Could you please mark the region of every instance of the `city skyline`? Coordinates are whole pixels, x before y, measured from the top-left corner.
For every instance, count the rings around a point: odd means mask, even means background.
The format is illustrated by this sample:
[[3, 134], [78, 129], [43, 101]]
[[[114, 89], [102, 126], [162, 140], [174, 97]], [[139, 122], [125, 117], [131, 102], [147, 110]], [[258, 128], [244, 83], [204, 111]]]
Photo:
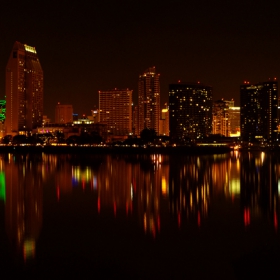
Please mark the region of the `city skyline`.
[[89, 115], [92, 108], [98, 104], [98, 90], [104, 90], [130, 88], [136, 101], [138, 77], [147, 67], [154, 66], [161, 75], [161, 106], [168, 101], [168, 85], [179, 81], [186, 82], [200, 82], [213, 87], [213, 100], [224, 98], [228, 100], [233, 98], [239, 106], [239, 88], [245, 79], [253, 84], [280, 76], [279, 36], [280, 20], [278, 13], [280, 3], [271, 0], [265, 2], [265, 10], [262, 5], [255, 5], [250, 1], [229, 1], [221, 3], [217, 1], [201, 1], [197, 3], [188, 3], [184, 1], [174, 1], [170, 3], [157, 3], [153, 1], [107, 1], [103, 3], [59, 2], [54, 6], [49, 2], [39, 4], [35, 1], [27, 2], [15, 1], [6, 4], [0, 13], [0, 34], [2, 39], [0, 49], [0, 98], [4, 99], [5, 79], [5, 69], [10, 51], [14, 42], [18, 41], [35, 47], [40, 56], [40, 61], [44, 70], [44, 113], [53, 120], [56, 103], [73, 104], [75, 113]]

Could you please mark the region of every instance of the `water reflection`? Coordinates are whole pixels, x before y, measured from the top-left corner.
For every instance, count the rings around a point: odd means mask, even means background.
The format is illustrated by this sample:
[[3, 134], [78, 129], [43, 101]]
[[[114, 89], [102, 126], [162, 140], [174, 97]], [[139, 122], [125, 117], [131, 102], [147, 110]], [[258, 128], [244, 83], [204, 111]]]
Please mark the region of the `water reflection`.
[[152, 155], [81, 155], [51, 155], [47, 154], [37, 155], [3, 155], [0, 159], [0, 198], [5, 204], [5, 226], [14, 254], [25, 262], [35, 257], [36, 251], [36, 242], [42, 229], [43, 217], [43, 193], [52, 191], [56, 203], [60, 204], [61, 198], [75, 195], [74, 190], [82, 191], [85, 198], [92, 193], [92, 204], [97, 215], [110, 215], [115, 219], [122, 217], [130, 217], [137, 220], [138, 225], [144, 233], [154, 238], [167, 228], [175, 224], [178, 230], [190, 223], [200, 229], [211, 214], [211, 210], [220, 199], [229, 204], [239, 203], [241, 211], [240, 220], [246, 229], [256, 220], [269, 218], [276, 232], [278, 228], [279, 205], [280, 167], [278, 159], [272, 155], [262, 153], [254, 154], [233, 152], [232, 154], [205, 156]]
[[250, 225], [251, 221], [259, 219], [268, 216], [273, 223], [275, 230], [278, 230], [278, 213], [279, 198], [277, 185], [279, 180], [279, 166], [278, 158], [269, 154], [262, 153], [255, 154], [249, 153], [243, 155], [241, 159], [241, 169], [240, 173], [241, 189], [241, 205], [243, 209], [244, 222], [245, 226]]
[[40, 233], [42, 225], [42, 209], [43, 193], [42, 176], [41, 172], [42, 166], [41, 160], [36, 157], [32, 159], [30, 157], [22, 156], [15, 157], [9, 153], [8, 157], [1, 161], [1, 177], [2, 175], [1, 185], [2, 193], [5, 193], [5, 225], [7, 234], [11, 244], [12, 250], [17, 258], [23, 258], [24, 262], [30, 261], [35, 257], [36, 243]]

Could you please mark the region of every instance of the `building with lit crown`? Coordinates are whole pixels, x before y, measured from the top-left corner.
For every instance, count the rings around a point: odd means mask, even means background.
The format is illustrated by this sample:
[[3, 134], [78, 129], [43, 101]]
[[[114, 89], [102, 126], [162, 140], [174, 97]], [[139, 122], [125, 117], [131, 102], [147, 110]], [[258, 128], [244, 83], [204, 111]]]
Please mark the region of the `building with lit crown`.
[[251, 84], [248, 82], [244, 82], [244, 84], [240, 86], [240, 113], [241, 137], [243, 141], [247, 141], [252, 142], [263, 140], [267, 141], [268, 140], [275, 141], [277, 138], [277, 130], [278, 120], [277, 116], [278, 98], [278, 82], [275, 80], [255, 84]]
[[132, 90], [126, 89], [125, 90], [113, 89], [114, 90], [103, 91], [99, 91], [99, 115], [100, 123], [107, 125], [108, 134], [114, 136], [126, 136], [133, 133], [132, 132]]
[[182, 141], [201, 138], [212, 133], [212, 87], [197, 83], [183, 83], [179, 82], [179, 83], [169, 85], [169, 121], [170, 135], [171, 139]]
[[162, 135], [169, 136], [169, 109], [167, 105], [165, 106], [167, 107], [161, 110], [161, 115], [159, 123], [159, 135]]
[[228, 115], [230, 120], [230, 136], [233, 137], [239, 137], [240, 135], [240, 107], [234, 106], [233, 107], [229, 107], [228, 111]]
[[141, 131], [146, 128], [150, 129], [154, 129], [157, 134], [159, 134], [159, 123], [161, 111], [160, 110], [160, 74], [156, 73], [155, 67], [149, 67], [143, 74], [139, 76], [138, 85], [138, 121], [137, 130], [135, 131], [137, 135], [140, 135]]
[[6, 134], [12, 135], [29, 133], [34, 129], [42, 125], [43, 113], [43, 71], [35, 48], [19, 42], [15, 42], [6, 67], [6, 83], [5, 87], [6, 99], [6, 122], [5, 120]]

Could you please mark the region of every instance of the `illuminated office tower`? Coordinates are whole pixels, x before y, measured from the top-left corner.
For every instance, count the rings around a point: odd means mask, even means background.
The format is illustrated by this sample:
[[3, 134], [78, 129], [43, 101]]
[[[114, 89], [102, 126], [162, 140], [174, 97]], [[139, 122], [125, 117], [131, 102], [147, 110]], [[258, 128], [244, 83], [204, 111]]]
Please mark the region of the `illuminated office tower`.
[[229, 107], [228, 112], [229, 117], [230, 121], [230, 136], [232, 136], [236, 137], [240, 136], [240, 107], [232, 106], [234, 107]]
[[25, 134], [42, 125], [43, 113], [43, 71], [35, 48], [19, 42], [15, 42], [6, 67], [6, 134], [16, 135], [17, 134]]
[[213, 134], [219, 134], [228, 137], [230, 136], [230, 122], [229, 115], [228, 110], [229, 112], [229, 107], [227, 102], [223, 100], [213, 101], [212, 114], [213, 114], [212, 131]]
[[164, 135], [169, 136], [169, 110], [167, 106], [165, 106], [167, 107], [161, 110], [161, 115], [159, 123], [160, 124], [159, 129], [159, 135]]
[[277, 130], [278, 120], [277, 116], [278, 94], [278, 83], [274, 80], [275, 81], [261, 82], [263, 83], [253, 84], [253, 85], [248, 82], [244, 82], [244, 84], [240, 86], [240, 104], [241, 102], [240, 111], [241, 133], [242, 140], [252, 142], [260, 140], [271, 140], [273, 141], [277, 139]]
[[123, 136], [128, 135], [132, 133], [132, 90], [127, 89], [123, 90], [114, 89], [114, 90], [103, 91], [99, 91], [99, 113], [100, 123], [107, 124], [107, 132], [112, 135], [116, 135]]
[[139, 76], [138, 87], [138, 127], [136, 133], [139, 136], [141, 132], [144, 128], [154, 129], [157, 134], [159, 133], [160, 107], [160, 83], [159, 79], [160, 75], [156, 73], [155, 67], [149, 67], [143, 74]]
[[73, 121], [73, 106], [71, 105], [66, 105], [58, 103], [56, 106], [55, 111], [55, 123], [60, 124], [72, 123]]
[[182, 83], [178, 83], [169, 85], [169, 116], [170, 137], [175, 140], [184, 141], [191, 139], [198, 139], [211, 134], [212, 130], [212, 87], [197, 83], [198, 84], [190, 83]]

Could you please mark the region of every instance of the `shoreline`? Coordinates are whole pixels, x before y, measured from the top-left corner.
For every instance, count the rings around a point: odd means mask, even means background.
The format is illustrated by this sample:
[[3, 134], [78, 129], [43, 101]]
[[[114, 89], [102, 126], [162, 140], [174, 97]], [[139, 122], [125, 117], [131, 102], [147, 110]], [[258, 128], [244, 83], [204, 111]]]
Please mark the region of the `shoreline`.
[[33, 153], [66, 154], [75, 154], [79, 153], [84, 154], [84, 153], [93, 155], [96, 154], [180, 154], [184, 155], [193, 154], [222, 154], [231, 152], [233, 150], [229, 147], [222, 146], [212, 147], [181, 146], [173, 147], [114, 147], [102, 147], [80, 146], [0, 146], [0, 153]]

